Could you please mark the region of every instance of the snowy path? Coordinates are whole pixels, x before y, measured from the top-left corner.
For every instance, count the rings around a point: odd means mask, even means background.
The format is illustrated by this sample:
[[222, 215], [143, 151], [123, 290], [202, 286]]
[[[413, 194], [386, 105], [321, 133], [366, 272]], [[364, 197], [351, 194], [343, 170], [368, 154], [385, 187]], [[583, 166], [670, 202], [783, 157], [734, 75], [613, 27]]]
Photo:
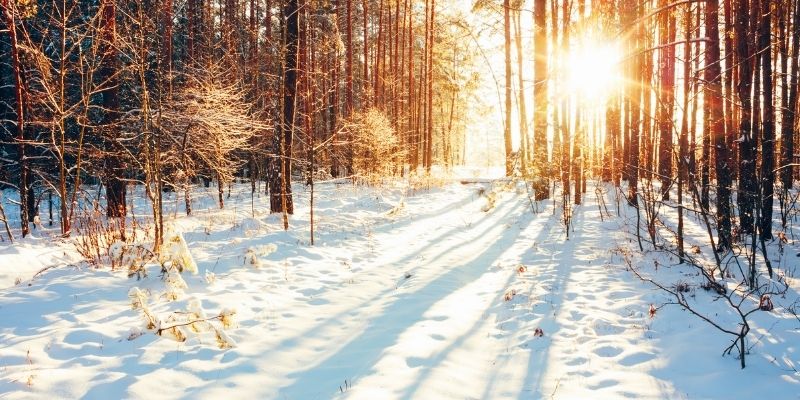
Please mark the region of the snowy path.
[[[495, 209], [484, 215], [465, 203], [429, 220], [414, 218], [414, 223], [391, 227], [384, 233], [376, 235], [376, 262], [384, 270], [408, 270], [413, 276], [407, 281], [400, 281], [392, 295], [364, 305], [365, 310], [349, 310], [363, 324], [354, 336], [351, 329], [332, 341], [347, 343], [318, 363], [313, 363], [303, 372], [293, 373], [294, 383], [281, 389], [278, 398], [309, 398], [330, 395], [329, 388], [341, 386], [342, 398], [538, 398], [554, 394], [556, 398], [576, 398], [600, 393], [606, 397], [664, 398], [661, 385], [648, 375], [648, 362], [655, 357], [644, 340], [643, 315], [647, 307], [617, 272], [605, 266], [619, 237], [612, 224], [603, 225], [592, 201], [577, 210], [575, 225], [579, 227], [571, 241], [565, 242], [562, 228], [552, 213], [542, 212], [534, 217], [520, 197], [506, 194]], [[397, 243], [405, 243], [402, 257], [396, 257]], [[547, 334], [539, 339], [532, 334], [540, 326]], [[509, 302], [503, 298], [509, 292], [516, 293]], [[528, 269], [521, 273], [516, 269], [521, 263]]]
[[[154, 273], [143, 281], [124, 278], [124, 273], [66, 267], [50, 270], [40, 278], [0, 292], [0, 398], [175, 398], [214, 399], [225, 396], [284, 399], [442, 399], [705, 398], [739, 370], [735, 360], [718, 358], [719, 337], [708, 331], [692, 356], [682, 345], [699, 337], [691, 335], [697, 323], [676, 309], [650, 320], [648, 306], [664, 297], [630, 276], [616, 250], [634, 248], [619, 216], [603, 222], [593, 193], [574, 211], [574, 229], [568, 242], [552, 201], [543, 202], [539, 214], [532, 213], [523, 187], [498, 190], [495, 206], [486, 213], [482, 185], [453, 185], [406, 195], [406, 189], [321, 186], [318, 193], [316, 246], [307, 246], [307, 193], [298, 192], [298, 209], [289, 232], [279, 231], [277, 217], [268, 215], [261, 204], [253, 217], [246, 187], [230, 200], [228, 211], [198, 211], [194, 217], [177, 220], [201, 269], [215, 272], [217, 280], [208, 284], [201, 275], [187, 277], [186, 297], [171, 303], [158, 296], [164, 285]], [[215, 347], [213, 337], [196, 335], [183, 344], [149, 334], [128, 342], [129, 329], [141, 326], [141, 316], [131, 309], [126, 294], [133, 285], [152, 291], [153, 311], [162, 315], [185, 310], [190, 299], [198, 300], [211, 316], [226, 306], [237, 308], [239, 325], [228, 333], [239, 345], [225, 352]], [[751, 390], [775, 389], [777, 394], [792, 390], [794, 379], [763, 361], [755, 369], [764, 382]], [[274, 242], [279, 251], [261, 258], [261, 269], [245, 265], [243, 254]], [[694, 361], [689, 367], [675, 353]], [[545, 336], [533, 335], [538, 327]]]

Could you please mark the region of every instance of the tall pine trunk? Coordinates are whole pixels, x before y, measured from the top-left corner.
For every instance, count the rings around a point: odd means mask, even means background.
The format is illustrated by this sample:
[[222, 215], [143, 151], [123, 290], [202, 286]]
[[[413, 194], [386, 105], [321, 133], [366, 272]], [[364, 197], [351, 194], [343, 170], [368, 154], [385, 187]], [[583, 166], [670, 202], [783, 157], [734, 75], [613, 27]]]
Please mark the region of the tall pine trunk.
[[120, 161], [122, 148], [116, 139], [117, 129], [116, 125], [119, 119], [119, 85], [116, 34], [116, 6], [114, 0], [102, 0], [101, 5], [100, 35], [101, 49], [101, 62], [99, 72], [99, 77], [102, 87], [102, 102], [104, 110], [103, 118], [104, 158], [104, 182], [106, 189], [108, 217], [126, 217], [126, 184], [123, 178], [125, 168]]
[[761, 0], [761, 22], [759, 28], [758, 48], [761, 56], [761, 74], [763, 93], [763, 115], [761, 149], [762, 160], [760, 178], [760, 197], [761, 205], [759, 227], [760, 234], [763, 239], [772, 239], [772, 224], [775, 171], [775, 157], [774, 152], [775, 148], [774, 95], [772, 71], [771, 28], [772, 0]]
[[550, 171], [548, 171], [547, 133], [548, 91], [548, 56], [547, 51], [546, 0], [534, 0], [534, 79], [533, 88], [534, 108], [533, 123], [534, 127], [532, 160], [536, 177], [533, 187], [535, 191], [536, 200], [542, 200], [550, 197], [550, 189], [548, 181]]
[[[754, 214], [754, 196], [757, 189], [756, 172], [756, 139], [752, 129], [753, 113], [752, 96], [753, 70], [754, 60], [752, 46], [748, 41], [754, 32], [749, 26], [750, 6], [747, 0], [739, 0], [735, 20], [735, 29], [737, 58], [739, 62], [739, 81], [737, 87], [738, 95], [741, 108], [741, 114], [739, 128], [739, 171], [738, 194], [737, 200], [739, 208], [740, 225], [743, 232], [749, 234], [753, 233]], [[758, 4], [758, 0], [753, 0], [753, 3]]]
[[16, 112], [16, 123], [18, 151], [18, 163], [20, 170], [19, 186], [20, 198], [20, 210], [21, 232], [23, 238], [29, 234], [29, 221], [33, 216], [29, 215], [29, 211], [28, 207], [30, 192], [29, 187], [30, 183], [29, 178], [29, 164], [26, 158], [25, 129], [25, 117], [24, 113], [25, 107], [25, 97], [24, 82], [22, 74], [18, 48], [18, 41], [16, 29], [16, 24], [14, 12], [16, 7], [12, 7], [9, 0], [3, 0], [2, 4], [10, 41], [12, 70], [14, 77], [14, 89]]
[[[675, 47], [673, 43], [676, 37], [675, 18], [672, 12], [662, 12], [661, 35], [661, 44], [667, 46], [661, 49], [660, 58], [661, 75], [660, 88], [660, 108], [658, 126], [659, 124], [659, 166], [658, 171], [661, 184], [661, 194], [663, 200], [669, 200], [669, 191], [672, 181], [673, 147], [673, 130], [674, 84]], [[661, 6], [666, 6], [667, 1], [665, 0]]]
[[717, 179], [717, 193], [716, 204], [718, 239], [718, 245], [720, 249], [730, 248], [731, 242], [731, 214], [730, 201], [732, 180], [730, 170], [728, 146], [725, 135], [725, 130], [723, 116], [719, 36], [718, 26], [719, 20], [719, 11], [718, 0], [707, 0], [705, 9], [707, 46], [705, 56], [705, 99], [709, 104], [709, 112], [706, 116], [706, 121], [713, 143], [715, 151], [715, 164]]
[[[297, 83], [298, 52], [299, 42], [299, 13], [298, 0], [288, 0], [284, 8], [285, 28], [285, 63], [283, 71], [283, 109], [276, 152], [279, 158], [278, 163], [279, 167], [277, 173], [273, 175], [270, 187], [270, 210], [274, 213], [281, 212], [286, 215], [294, 212], [291, 187], [291, 169], [292, 145], [295, 123], [295, 114]], [[288, 219], [284, 216], [284, 229], [288, 229]]]
[[800, 5], [795, 3], [794, 10], [792, 15], [791, 32], [791, 62], [789, 79], [788, 92], [782, 112], [781, 135], [782, 144], [781, 149], [781, 171], [780, 175], [783, 186], [783, 190], [789, 190], [792, 186], [794, 176], [793, 171], [796, 169], [792, 166], [794, 159], [794, 140], [796, 120], [796, 113], [798, 109], [798, 76], [800, 73], [798, 70], [800, 58], [798, 56], [800, 49]]
[[511, 38], [510, 15], [510, 0], [504, 0], [503, 6], [504, 20], [504, 35], [505, 41], [504, 45], [505, 61], [505, 102], [504, 113], [505, 111], [504, 129], [505, 165], [505, 176], [511, 176], [513, 172], [512, 147], [511, 135], [512, 109], [512, 75], [511, 52]]

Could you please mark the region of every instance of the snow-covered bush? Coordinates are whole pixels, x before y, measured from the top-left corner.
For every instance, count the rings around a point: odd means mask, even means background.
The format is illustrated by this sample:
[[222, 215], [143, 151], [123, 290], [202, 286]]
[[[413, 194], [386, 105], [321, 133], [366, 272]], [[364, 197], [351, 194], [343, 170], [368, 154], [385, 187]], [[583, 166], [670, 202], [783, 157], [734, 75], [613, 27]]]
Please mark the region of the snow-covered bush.
[[215, 283], [216, 281], [216, 274], [213, 272], [206, 270], [205, 273], [205, 279], [207, 283], [207, 284], [211, 285]]
[[253, 237], [257, 235], [262, 231], [263, 225], [259, 219], [253, 218], [246, 218], [241, 221], [241, 229], [246, 237]]
[[403, 199], [401, 199], [399, 203], [386, 213], [386, 216], [392, 218], [397, 216], [401, 214], [405, 208], [405, 203]]
[[244, 262], [245, 264], [254, 268], [260, 268], [261, 264], [259, 259], [252, 248], [248, 248], [250, 249], [247, 249], [244, 257]]
[[189, 250], [185, 240], [180, 232], [176, 232], [165, 235], [164, 242], [161, 249], [161, 262], [163, 266], [169, 263], [180, 272], [187, 271], [197, 275], [198, 271], [197, 266]]
[[[132, 308], [141, 311], [144, 319], [144, 329], [137, 327], [132, 327], [127, 340], [135, 340], [146, 332], [151, 332], [159, 336], [180, 342], [184, 342], [193, 336], [202, 339], [202, 335], [209, 333], [213, 335], [217, 346], [221, 349], [236, 347], [236, 342], [223, 330], [235, 328], [237, 312], [234, 308], [224, 308], [216, 315], [209, 317], [197, 299], [193, 299], [188, 302], [186, 310], [173, 312], [162, 318], [151, 311], [148, 304], [148, 295], [137, 287], [133, 287], [129, 292]], [[213, 322], [217, 321], [219, 326]]]
[[129, 244], [119, 240], [111, 244], [108, 250], [109, 257], [111, 262], [112, 269], [126, 269], [128, 272], [128, 277], [136, 276], [140, 279], [147, 276], [145, 265], [154, 258], [154, 254], [149, 249], [137, 244]]
[[266, 245], [261, 245], [248, 248], [245, 253], [244, 260], [244, 264], [250, 266], [254, 268], [260, 268], [262, 264], [261, 265], [260, 257], [264, 257], [276, 251], [277, 250], [277, 246], [273, 244], [268, 244]]
[[[128, 230], [125, 219], [106, 218], [104, 209], [95, 200], [90, 207], [78, 210], [73, 228], [74, 233], [72, 242], [80, 255], [90, 264], [97, 267], [110, 264], [112, 246], [119, 242], [128, 244], [136, 241], [136, 232], [135, 226]], [[118, 245], [114, 249], [117, 253], [121, 253]]]
[[145, 308], [147, 305], [148, 295], [137, 287], [134, 287], [129, 290], [128, 296], [131, 301], [131, 305], [134, 310]]
[[188, 286], [177, 269], [168, 263], [164, 278], [164, 283], [166, 288], [165, 297], [169, 300], [177, 300], [185, 295], [184, 289], [188, 289]]
[[491, 191], [485, 194], [486, 203], [482, 206], [481, 211], [486, 212], [488, 212], [492, 210], [495, 206], [496, 201], [496, 197], [497, 195], [495, 191]]

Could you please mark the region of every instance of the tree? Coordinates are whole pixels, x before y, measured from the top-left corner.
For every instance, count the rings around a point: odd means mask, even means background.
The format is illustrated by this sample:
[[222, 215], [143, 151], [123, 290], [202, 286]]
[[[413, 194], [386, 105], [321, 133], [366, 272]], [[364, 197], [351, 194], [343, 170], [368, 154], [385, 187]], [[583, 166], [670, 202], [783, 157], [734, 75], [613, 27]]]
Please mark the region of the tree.
[[17, 135], [16, 139], [18, 147], [17, 160], [20, 170], [19, 186], [20, 198], [20, 213], [21, 229], [23, 238], [30, 233], [29, 224], [32, 220], [33, 216], [29, 214], [28, 204], [31, 200], [32, 191], [29, 178], [30, 171], [28, 161], [26, 157], [25, 114], [25, 90], [19, 54], [15, 12], [16, 3], [13, 8], [8, 0], [2, 0], [3, 11], [10, 41], [12, 71], [14, 78], [14, 97], [16, 108], [16, 127]]
[[758, 46], [761, 59], [761, 74], [763, 93], [763, 115], [761, 149], [762, 158], [759, 189], [760, 193], [760, 211], [759, 232], [762, 239], [772, 239], [772, 219], [774, 199], [775, 165], [775, 134], [773, 84], [771, 38], [771, 30], [772, 0], [761, 0], [761, 18], [758, 35]]
[[[800, 58], [798, 56], [800, 53], [800, 6], [795, 4], [792, 15], [791, 30], [791, 44], [792, 42], [790, 67], [791, 73], [789, 76], [788, 95], [781, 95], [782, 101], [781, 113], [782, 117], [781, 126], [781, 170], [780, 174], [783, 190], [787, 191], [792, 187], [792, 183], [794, 176], [794, 169], [793, 165], [795, 148], [794, 137], [796, 132], [795, 128], [796, 124], [796, 115], [798, 108], [798, 77], [800, 73], [798, 70]], [[783, 64], [783, 71], [787, 72], [786, 65], [786, 60], [788, 55], [784, 49], [782, 58]], [[787, 12], [787, 21], [790, 13]], [[785, 72], [782, 76], [788, 76]]]
[[705, 123], [709, 127], [715, 151], [715, 166], [717, 177], [716, 215], [717, 219], [718, 245], [720, 249], [729, 249], [731, 245], [731, 213], [730, 204], [732, 179], [729, 167], [729, 156], [723, 117], [720, 55], [718, 23], [719, 19], [719, 8], [717, 0], [707, 0], [705, 10], [705, 27], [708, 40], [705, 55], [705, 74], [704, 78], [706, 82], [704, 96], [709, 105]]
[[101, 62], [98, 77], [101, 87], [103, 114], [102, 125], [105, 154], [103, 158], [104, 168], [104, 184], [106, 189], [107, 205], [107, 216], [112, 217], [125, 217], [127, 213], [126, 208], [126, 183], [123, 176], [127, 167], [122, 161], [119, 155], [122, 151], [118, 138], [117, 123], [119, 119], [119, 84], [116, 35], [116, 5], [114, 0], [102, 0], [100, 15], [100, 46]]
[[[659, 166], [658, 171], [661, 183], [661, 194], [663, 200], [669, 200], [669, 191], [672, 180], [673, 148], [673, 112], [674, 104], [675, 50], [674, 42], [676, 35], [675, 18], [671, 11], [662, 12], [660, 28], [662, 48], [660, 54], [661, 60], [660, 64], [661, 68], [660, 74], [661, 80], [660, 85], [659, 118], [658, 122], [659, 128]], [[667, 0], [662, 1], [662, 7], [667, 5]], [[645, 115], [645, 120], [649, 121], [649, 115]]]
[[[735, 20], [736, 52], [736, 57], [739, 61], [738, 66], [739, 81], [737, 87], [740, 106], [739, 143], [739, 175], [737, 200], [739, 207], [739, 216], [742, 233], [752, 234], [754, 226], [754, 202], [758, 184], [756, 176], [756, 139], [753, 129], [753, 103], [752, 99], [753, 67], [756, 57], [751, 57], [754, 53], [749, 39], [754, 33], [749, 22], [751, 6], [747, 0], [738, 0], [738, 7]], [[759, 0], [753, 0], [752, 9], [759, 9], [758, 4]], [[714, 28], [708, 19], [705, 26], [709, 31]], [[708, 58], [706, 64], [710, 66]]]
[[542, 200], [550, 197], [549, 184], [545, 167], [548, 161], [547, 143], [548, 83], [548, 63], [546, 17], [547, 0], [534, 0], [534, 81], [533, 86], [534, 108], [533, 123], [534, 127], [533, 140], [533, 152], [534, 170], [539, 176], [534, 185], [536, 200]]
[[505, 176], [511, 176], [513, 172], [512, 143], [511, 136], [512, 108], [512, 81], [511, 46], [510, 5], [510, 0], [504, 0], [503, 7], [504, 29], [504, 34], [505, 42], [504, 46], [505, 62], [505, 85], [504, 128], [505, 164]]
[[276, 137], [275, 154], [279, 157], [278, 164], [278, 171], [274, 171], [270, 185], [270, 208], [273, 213], [284, 212], [284, 229], [288, 229], [288, 221], [287, 214], [293, 214], [294, 208], [291, 193], [291, 175], [292, 143], [295, 126], [295, 113], [297, 86], [297, 77], [300, 17], [298, 0], [288, 0], [284, 8], [284, 17], [286, 21], [285, 32], [285, 64], [283, 70], [283, 80], [282, 113], [280, 127], [280, 131]]

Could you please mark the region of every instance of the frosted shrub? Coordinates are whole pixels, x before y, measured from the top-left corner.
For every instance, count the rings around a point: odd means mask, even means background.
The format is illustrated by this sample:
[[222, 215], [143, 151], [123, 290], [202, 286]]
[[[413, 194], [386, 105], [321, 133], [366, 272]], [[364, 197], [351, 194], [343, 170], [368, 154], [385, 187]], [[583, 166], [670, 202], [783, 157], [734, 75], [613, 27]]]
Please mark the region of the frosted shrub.
[[151, 332], [159, 336], [179, 342], [185, 342], [192, 336], [200, 338], [205, 334], [211, 333], [214, 337], [215, 343], [221, 350], [236, 347], [236, 342], [223, 330], [232, 328], [236, 326], [236, 310], [232, 308], [223, 308], [219, 314], [209, 317], [197, 299], [190, 300], [185, 311], [170, 312], [165, 318], [161, 318], [150, 311], [147, 294], [135, 286], [129, 292], [132, 308], [141, 311], [144, 318], [145, 325], [144, 330], [138, 327], [131, 328], [129, 333], [128, 340], [134, 340], [148, 332]]
[[252, 248], [247, 249], [247, 250], [245, 254], [244, 261], [245, 264], [254, 268], [260, 268], [261, 264], [259, 259]]
[[137, 287], [134, 287], [129, 290], [128, 296], [131, 301], [132, 309], [136, 310], [141, 309], [146, 307], [148, 298], [147, 294], [143, 292]]
[[403, 199], [401, 199], [399, 203], [386, 213], [386, 216], [392, 218], [390, 217], [395, 217], [401, 214], [405, 208], [405, 203]]
[[260, 233], [263, 228], [263, 224], [257, 219], [253, 218], [246, 218], [241, 221], [241, 228], [243, 232], [246, 237], [252, 237]]
[[205, 273], [205, 279], [207, 283], [207, 284], [211, 285], [215, 283], [216, 281], [216, 274], [213, 272], [206, 270]]
[[247, 249], [244, 258], [244, 264], [250, 266], [254, 268], [260, 268], [262, 265], [259, 257], [264, 257], [275, 252], [277, 250], [277, 246], [273, 244], [266, 244], [268, 245], [263, 245], [251, 247]]
[[495, 207], [496, 199], [497, 194], [493, 191], [486, 193], [486, 204], [483, 205], [481, 209], [484, 212], [488, 212], [494, 208]]
[[109, 247], [108, 252], [111, 263], [112, 269], [126, 269], [128, 272], [128, 277], [137, 276], [138, 279], [147, 276], [145, 265], [154, 258], [154, 254], [146, 248], [137, 244], [128, 244], [119, 240], [112, 243]]
[[224, 308], [219, 315], [220, 321], [222, 324], [223, 328], [227, 328], [226, 329], [234, 327], [236, 324], [236, 310], [232, 308]]
[[399, 141], [396, 133], [392, 128], [390, 120], [380, 111], [376, 109], [370, 109], [363, 112], [355, 113], [348, 123], [347, 128], [353, 136], [353, 167], [356, 173], [366, 179], [368, 183], [375, 183], [382, 177], [392, 175], [404, 157], [399, 147]]
[[196, 264], [181, 233], [172, 233], [165, 236], [164, 243], [161, 250], [162, 264], [163, 265], [170, 261], [172, 267], [177, 268], [179, 272], [187, 271], [197, 275], [198, 269]]
[[168, 264], [167, 270], [165, 274], [164, 281], [166, 288], [165, 297], [169, 300], [177, 300], [185, 295], [184, 289], [188, 289], [188, 286], [182, 277], [179, 271], [174, 267]]
[[[72, 242], [80, 255], [91, 265], [98, 267], [107, 265], [114, 255], [109, 252], [114, 250], [117, 256], [121, 255], [122, 248], [116, 243], [130, 244], [138, 241], [138, 235], [146, 231], [146, 227], [139, 226], [137, 220], [133, 218], [131, 226], [127, 225], [126, 218], [107, 218], [104, 211], [95, 200], [90, 207], [77, 209], [75, 222], [73, 226], [74, 233]], [[116, 266], [112, 262], [112, 268]]]

